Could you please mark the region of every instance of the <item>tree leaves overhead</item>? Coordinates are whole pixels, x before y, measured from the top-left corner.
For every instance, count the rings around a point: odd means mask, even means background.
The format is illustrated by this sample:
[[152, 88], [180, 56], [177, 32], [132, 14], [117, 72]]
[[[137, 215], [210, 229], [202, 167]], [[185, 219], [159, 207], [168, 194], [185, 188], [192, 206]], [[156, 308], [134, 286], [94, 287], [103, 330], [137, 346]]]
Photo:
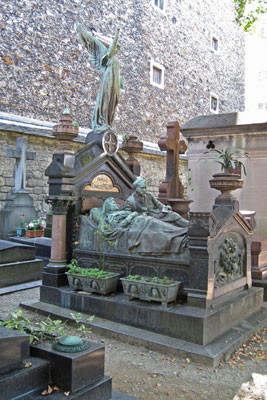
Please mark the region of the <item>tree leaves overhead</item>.
[[236, 21], [239, 25], [243, 27], [246, 32], [250, 32], [253, 28], [256, 21], [257, 22], [258, 21], [261, 14], [267, 13], [267, 0], [234, 0], [235, 4], [236, 12], [237, 14]]

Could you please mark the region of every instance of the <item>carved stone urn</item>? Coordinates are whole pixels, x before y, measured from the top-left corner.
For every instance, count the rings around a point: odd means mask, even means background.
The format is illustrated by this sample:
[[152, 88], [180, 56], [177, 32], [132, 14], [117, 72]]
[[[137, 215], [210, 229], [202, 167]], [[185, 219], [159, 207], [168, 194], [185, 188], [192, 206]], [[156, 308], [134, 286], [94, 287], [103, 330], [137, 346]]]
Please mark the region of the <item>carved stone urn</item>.
[[143, 143], [139, 140], [138, 140], [137, 136], [132, 135], [131, 134], [127, 140], [122, 142], [121, 149], [128, 153], [128, 158], [126, 161], [126, 163], [130, 169], [136, 176], [140, 175], [140, 165], [138, 161], [135, 157], [135, 156], [143, 150]]
[[224, 173], [218, 173], [213, 175], [213, 179], [210, 180], [210, 186], [215, 189], [221, 191], [221, 194], [217, 197], [220, 198], [229, 198], [233, 197], [231, 192], [234, 190], [242, 188], [243, 184], [243, 180], [241, 179], [239, 174], [229, 173], [231, 172], [228, 172]]

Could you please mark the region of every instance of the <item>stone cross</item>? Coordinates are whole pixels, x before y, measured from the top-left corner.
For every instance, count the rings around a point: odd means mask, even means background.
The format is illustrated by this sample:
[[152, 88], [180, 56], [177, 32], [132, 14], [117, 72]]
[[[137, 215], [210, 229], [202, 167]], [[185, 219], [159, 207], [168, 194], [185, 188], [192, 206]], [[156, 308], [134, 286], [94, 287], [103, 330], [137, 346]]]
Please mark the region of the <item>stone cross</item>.
[[167, 125], [167, 137], [161, 137], [158, 143], [159, 146], [162, 151], [167, 151], [166, 166], [166, 176], [164, 181], [160, 184], [159, 189], [159, 195], [158, 199], [163, 203], [167, 205], [171, 205], [173, 210], [178, 213], [184, 218], [188, 218], [189, 205], [191, 201], [184, 199], [184, 189], [182, 184], [179, 179], [179, 150], [185, 151], [187, 148], [185, 142], [179, 142], [179, 138], [180, 128], [179, 124], [176, 120], [175, 122], [169, 122]]
[[169, 122], [167, 125], [167, 137], [161, 137], [158, 143], [159, 146], [162, 151], [167, 151], [166, 168], [166, 174], [165, 181], [161, 183], [160, 187], [159, 189], [160, 193], [159, 197], [163, 197], [170, 198], [179, 198], [183, 197], [183, 187], [179, 179], [179, 154], [180, 148], [184, 145], [179, 143], [179, 133], [180, 129], [179, 124], [176, 120], [176, 122]]
[[16, 158], [15, 182], [15, 184], [14, 192], [24, 192], [27, 190], [25, 189], [26, 183], [26, 160], [35, 160], [36, 156], [35, 152], [28, 151], [26, 150], [27, 146], [27, 140], [28, 139], [20, 137], [16, 139], [16, 149], [7, 149], [7, 157], [14, 158]]

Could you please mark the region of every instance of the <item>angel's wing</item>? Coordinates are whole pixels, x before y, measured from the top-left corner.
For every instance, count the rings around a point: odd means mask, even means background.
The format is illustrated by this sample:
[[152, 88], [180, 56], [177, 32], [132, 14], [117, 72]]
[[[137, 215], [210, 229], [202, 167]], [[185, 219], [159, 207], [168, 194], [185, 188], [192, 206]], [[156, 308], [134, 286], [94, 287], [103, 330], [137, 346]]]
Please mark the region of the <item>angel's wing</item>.
[[99, 70], [101, 70], [101, 61], [103, 57], [107, 52], [107, 48], [106, 46], [87, 31], [86, 31], [82, 25], [76, 22], [76, 26], [77, 32], [82, 43], [86, 48], [88, 50], [89, 54], [88, 58], [91, 64]]

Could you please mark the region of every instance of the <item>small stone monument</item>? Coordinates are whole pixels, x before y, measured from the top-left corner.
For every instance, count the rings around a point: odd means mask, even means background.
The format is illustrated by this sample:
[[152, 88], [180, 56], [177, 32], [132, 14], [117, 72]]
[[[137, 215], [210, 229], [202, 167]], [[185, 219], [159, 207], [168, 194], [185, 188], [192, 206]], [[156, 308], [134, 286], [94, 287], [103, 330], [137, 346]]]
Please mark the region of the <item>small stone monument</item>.
[[15, 185], [11, 194], [7, 197], [4, 209], [0, 211], [0, 239], [7, 239], [11, 236], [14, 235], [19, 224], [20, 215], [24, 214], [25, 221], [28, 222], [34, 218], [35, 214], [35, 210], [32, 197], [29, 194], [26, 189], [26, 160], [34, 160], [36, 156], [35, 152], [27, 151], [27, 138], [18, 137], [16, 141], [16, 149], [7, 148], [7, 157], [14, 158], [16, 159], [15, 179]]

